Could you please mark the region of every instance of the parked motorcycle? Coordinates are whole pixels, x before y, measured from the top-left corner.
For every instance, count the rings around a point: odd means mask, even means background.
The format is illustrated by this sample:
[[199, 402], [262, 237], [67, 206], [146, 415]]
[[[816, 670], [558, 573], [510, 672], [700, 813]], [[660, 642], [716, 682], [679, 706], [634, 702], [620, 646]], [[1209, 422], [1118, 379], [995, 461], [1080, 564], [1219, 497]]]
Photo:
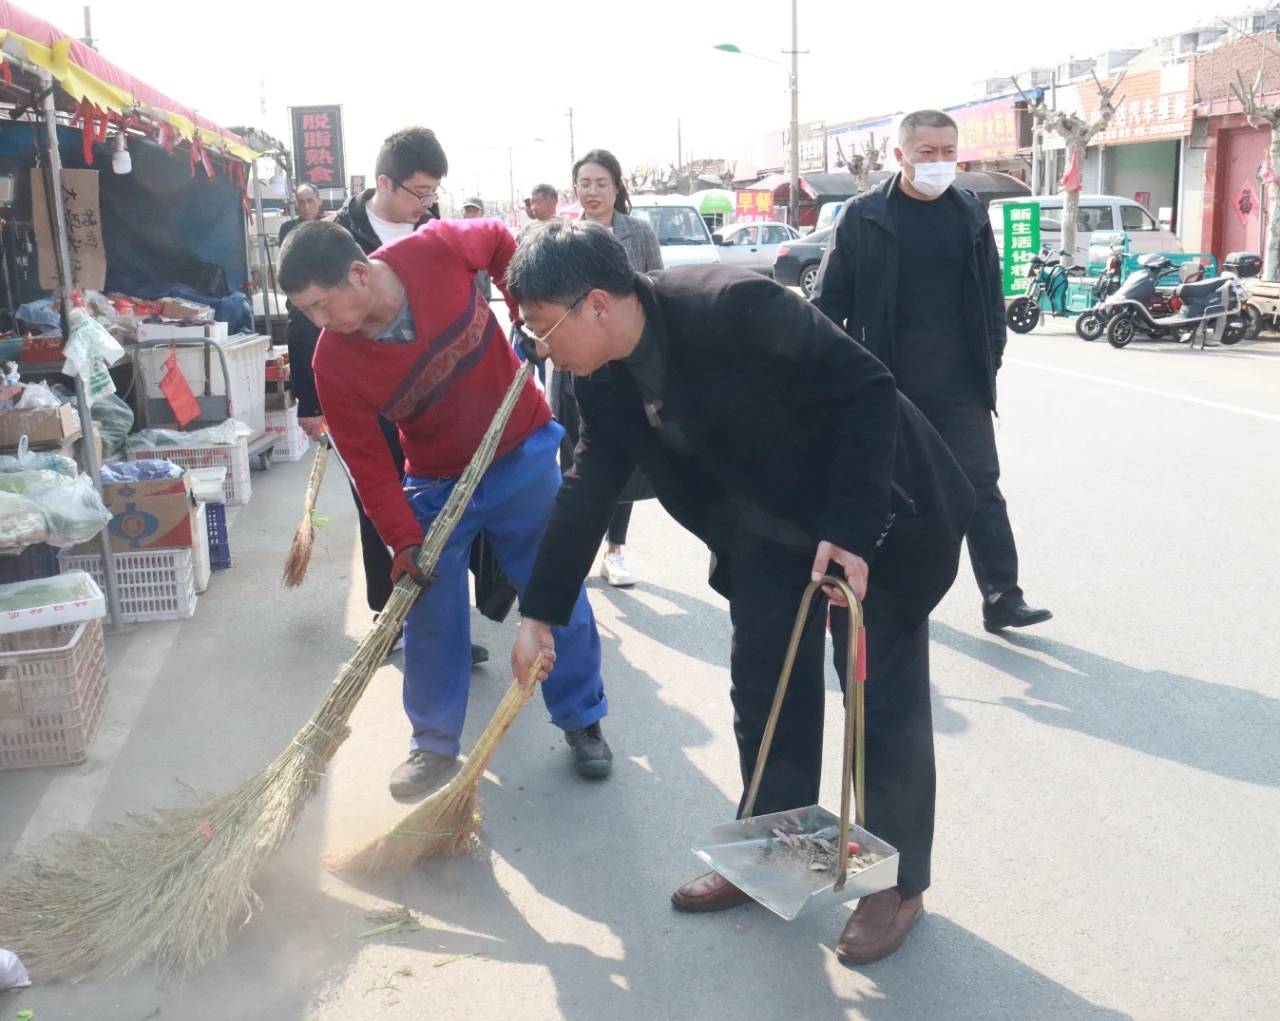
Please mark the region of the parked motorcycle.
[[1210, 328], [1217, 334], [1222, 344], [1231, 345], [1244, 338], [1249, 326], [1247, 311], [1247, 293], [1236, 277], [1228, 275], [1205, 280], [1199, 280], [1178, 284], [1169, 302], [1177, 302], [1179, 306], [1175, 314], [1157, 317], [1139, 300], [1125, 300], [1117, 303], [1107, 328], [1108, 341], [1116, 348], [1126, 347], [1140, 329], [1152, 336], [1174, 334], [1180, 342], [1187, 340], [1194, 346], [1195, 337], [1200, 336], [1203, 349]]
[[1079, 315], [1074, 326], [1078, 336], [1085, 341], [1094, 341], [1104, 333], [1108, 322], [1103, 313], [1104, 305], [1107, 299], [1121, 287], [1121, 277], [1125, 251], [1125, 244], [1121, 241], [1112, 245], [1105, 267], [1095, 283], [1092, 295], [1093, 303], [1092, 307]]
[[1063, 268], [1061, 264], [1065, 251], [1045, 248], [1028, 262], [1026, 290], [1023, 295], [1014, 300], [1007, 309], [1006, 317], [1008, 328], [1019, 334], [1029, 333], [1038, 324], [1041, 313], [1041, 296], [1046, 297], [1050, 308], [1055, 315], [1065, 315], [1069, 275], [1083, 275], [1084, 267]]
[[[1274, 318], [1277, 307], [1274, 297], [1269, 293], [1275, 289], [1264, 284], [1256, 288], [1251, 285], [1245, 285], [1250, 294], [1248, 309], [1250, 324], [1247, 335], [1249, 339], [1255, 339], [1260, 335], [1264, 322], [1264, 316], [1269, 314]], [[1224, 272], [1232, 274], [1241, 279], [1259, 277], [1262, 271], [1263, 261], [1261, 256], [1255, 253], [1241, 252], [1232, 252], [1227, 255], [1223, 263]]]

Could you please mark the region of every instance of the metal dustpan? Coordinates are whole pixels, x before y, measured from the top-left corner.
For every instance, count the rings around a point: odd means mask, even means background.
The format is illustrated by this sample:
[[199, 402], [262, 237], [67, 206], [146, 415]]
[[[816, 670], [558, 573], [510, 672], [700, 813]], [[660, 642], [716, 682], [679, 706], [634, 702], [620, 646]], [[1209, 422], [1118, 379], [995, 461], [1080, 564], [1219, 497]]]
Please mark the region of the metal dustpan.
[[[788, 921], [807, 909], [863, 897], [896, 885], [899, 857], [897, 849], [864, 829], [864, 688], [866, 675], [865, 638], [861, 606], [843, 579], [830, 576], [807, 586], [800, 605], [744, 805], [744, 818], [710, 828], [692, 849], [697, 856], [756, 901]], [[853, 639], [848, 652], [845, 733], [840, 816], [818, 805], [751, 817], [804, 628], [815, 592], [824, 584], [840, 588], [848, 602]], [[859, 853], [851, 859], [844, 852], [851, 839], [860, 845]], [[856, 789], [856, 824], [850, 824], [850, 811]]]

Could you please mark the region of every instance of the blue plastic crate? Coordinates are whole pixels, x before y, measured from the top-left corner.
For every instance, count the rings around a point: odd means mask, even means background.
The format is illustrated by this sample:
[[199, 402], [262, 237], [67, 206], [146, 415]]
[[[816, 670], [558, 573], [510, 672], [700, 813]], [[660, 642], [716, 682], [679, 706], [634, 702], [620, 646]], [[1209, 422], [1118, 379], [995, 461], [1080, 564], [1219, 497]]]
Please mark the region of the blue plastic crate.
[[206, 510], [209, 541], [210, 569], [215, 570], [230, 568], [232, 564], [225, 510], [225, 505], [218, 503], [207, 503]]

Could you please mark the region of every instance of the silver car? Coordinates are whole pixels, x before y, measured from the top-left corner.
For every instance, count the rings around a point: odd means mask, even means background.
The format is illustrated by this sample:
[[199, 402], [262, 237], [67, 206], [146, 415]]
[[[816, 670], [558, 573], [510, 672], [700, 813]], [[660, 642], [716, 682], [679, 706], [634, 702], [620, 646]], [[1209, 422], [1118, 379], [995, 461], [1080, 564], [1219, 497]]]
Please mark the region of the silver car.
[[786, 224], [774, 222], [736, 224], [723, 227], [713, 233], [713, 238], [719, 247], [720, 261], [725, 264], [755, 271], [771, 276], [780, 245], [799, 238], [798, 232]]

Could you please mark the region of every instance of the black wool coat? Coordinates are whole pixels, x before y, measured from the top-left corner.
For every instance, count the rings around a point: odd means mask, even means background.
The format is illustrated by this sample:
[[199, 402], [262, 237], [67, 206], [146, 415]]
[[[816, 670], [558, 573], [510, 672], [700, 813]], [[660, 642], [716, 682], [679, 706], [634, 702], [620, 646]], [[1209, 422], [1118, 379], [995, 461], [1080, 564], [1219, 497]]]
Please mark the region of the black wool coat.
[[812, 539], [832, 541], [870, 563], [870, 587], [914, 619], [926, 616], [954, 581], [964, 529], [973, 508], [973, 491], [939, 435], [895, 387], [889, 370], [806, 301], [761, 275], [722, 266], [683, 267], [637, 279], [637, 294], [666, 359], [662, 417], [680, 425], [692, 452], [674, 451], [651, 426], [634, 379], [620, 361], [575, 380], [582, 427], [574, 459], [551, 513], [521, 605], [522, 614], [552, 624], [566, 624], [579, 588], [589, 572], [619, 494], [637, 466], [645, 473], [662, 505], [679, 523], [703, 540], [713, 553], [711, 583], [722, 595], [731, 595], [729, 551], [744, 501]]

